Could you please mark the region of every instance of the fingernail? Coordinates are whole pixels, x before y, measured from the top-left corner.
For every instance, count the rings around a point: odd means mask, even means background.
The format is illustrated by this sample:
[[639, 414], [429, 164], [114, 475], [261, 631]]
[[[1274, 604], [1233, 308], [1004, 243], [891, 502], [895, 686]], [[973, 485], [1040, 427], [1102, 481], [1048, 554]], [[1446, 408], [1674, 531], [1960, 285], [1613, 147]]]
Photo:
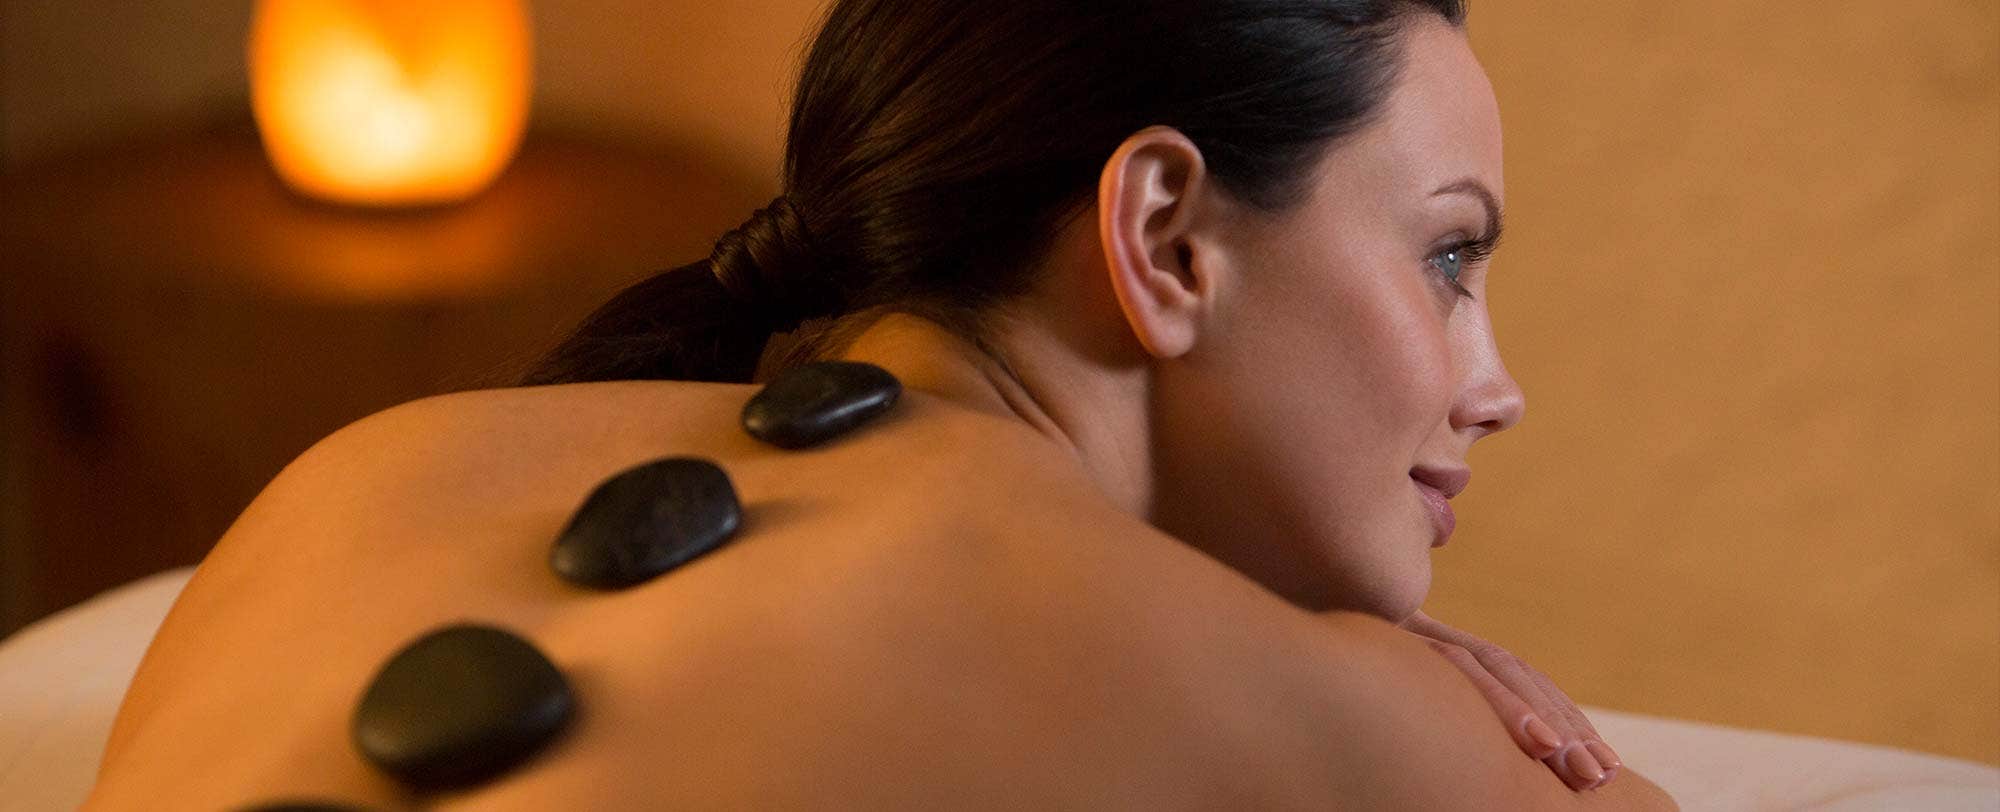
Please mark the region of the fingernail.
[[1614, 751], [1606, 744], [1600, 741], [1593, 740], [1586, 743], [1586, 747], [1607, 772], [1621, 766], [1622, 762]]
[[1565, 762], [1575, 775], [1584, 780], [1587, 788], [1601, 782], [1605, 774], [1598, 762], [1586, 748], [1573, 745], [1565, 755]]
[[1547, 750], [1552, 752], [1562, 744], [1558, 733], [1536, 716], [1529, 716], [1525, 725], [1525, 730], [1529, 737]]

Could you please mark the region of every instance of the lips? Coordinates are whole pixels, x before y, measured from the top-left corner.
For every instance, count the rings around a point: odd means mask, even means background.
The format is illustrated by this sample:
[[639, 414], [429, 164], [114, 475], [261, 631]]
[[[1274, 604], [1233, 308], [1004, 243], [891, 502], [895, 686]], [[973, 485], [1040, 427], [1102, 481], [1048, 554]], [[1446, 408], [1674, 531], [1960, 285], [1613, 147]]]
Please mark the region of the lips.
[[1429, 509], [1436, 534], [1431, 547], [1440, 547], [1444, 545], [1455, 528], [1455, 515], [1444, 492], [1421, 481], [1416, 481], [1415, 485]]
[[1411, 470], [1410, 477], [1442, 493], [1447, 499], [1456, 497], [1466, 488], [1471, 477], [1471, 471], [1461, 468], [1449, 468], [1426, 466], [1420, 466]]
[[1463, 491], [1469, 483], [1471, 471], [1461, 468], [1448, 468], [1421, 466], [1411, 470], [1410, 475], [1429, 510], [1436, 533], [1432, 546], [1439, 547], [1444, 545], [1455, 528], [1455, 514], [1449, 503], [1450, 499]]

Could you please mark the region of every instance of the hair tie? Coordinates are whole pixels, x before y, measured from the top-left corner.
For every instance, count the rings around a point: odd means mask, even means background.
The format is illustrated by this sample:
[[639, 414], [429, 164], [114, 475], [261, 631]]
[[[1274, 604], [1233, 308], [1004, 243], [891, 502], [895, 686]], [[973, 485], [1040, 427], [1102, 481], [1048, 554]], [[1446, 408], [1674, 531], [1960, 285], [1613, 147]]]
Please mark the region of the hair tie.
[[771, 204], [757, 210], [747, 222], [718, 239], [710, 256], [710, 270], [730, 297], [742, 306], [743, 314], [756, 319], [772, 333], [790, 332], [806, 319], [840, 312], [844, 303], [836, 285], [826, 274], [800, 212], [788, 197], [780, 194]]

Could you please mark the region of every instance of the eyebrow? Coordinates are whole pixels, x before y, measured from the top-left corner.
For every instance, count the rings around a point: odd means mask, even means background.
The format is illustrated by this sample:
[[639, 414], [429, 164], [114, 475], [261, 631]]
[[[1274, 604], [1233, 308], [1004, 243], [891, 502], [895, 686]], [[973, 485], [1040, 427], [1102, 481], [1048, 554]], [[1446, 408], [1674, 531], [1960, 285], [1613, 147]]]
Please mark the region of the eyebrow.
[[1487, 217], [1485, 232], [1479, 239], [1483, 242], [1497, 245], [1502, 235], [1503, 227], [1503, 210], [1493, 193], [1479, 181], [1468, 177], [1451, 182], [1433, 192], [1432, 197], [1450, 194], [1469, 194], [1478, 199], [1484, 206]]

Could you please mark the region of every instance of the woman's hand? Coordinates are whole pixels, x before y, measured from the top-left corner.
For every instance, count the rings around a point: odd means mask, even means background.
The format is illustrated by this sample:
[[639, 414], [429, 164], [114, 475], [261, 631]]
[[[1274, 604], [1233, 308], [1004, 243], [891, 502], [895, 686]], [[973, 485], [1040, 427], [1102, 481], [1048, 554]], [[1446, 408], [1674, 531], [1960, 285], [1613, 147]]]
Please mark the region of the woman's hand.
[[1593, 789], [1610, 781], [1622, 763], [1572, 701], [1544, 675], [1499, 646], [1444, 624], [1418, 611], [1399, 626], [1422, 639], [1461, 670], [1486, 698], [1524, 752], [1542, 761], [1574, 790]]

